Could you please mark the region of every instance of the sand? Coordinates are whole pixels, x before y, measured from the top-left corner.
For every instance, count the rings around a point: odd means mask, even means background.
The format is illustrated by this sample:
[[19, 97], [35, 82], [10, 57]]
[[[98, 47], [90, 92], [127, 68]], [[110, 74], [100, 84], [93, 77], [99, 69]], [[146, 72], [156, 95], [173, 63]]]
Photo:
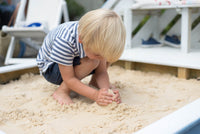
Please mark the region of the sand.
[[[177, 78], [173, 76], [156, 73], [148, 73], [136, 71], [125, 70], [117, 66], [109, 67], [110, 82], [118, 88], [122, 99], [122, 103], [118, 105], [114, 102], [108, 106], [99, 106], [94, 102], [82, 96], [72, 99], [75, 103], [67, 106], [58, 104], [51, 96], [57, 86], [49, 83], [40, 75], [27, 74], [23, 75], [20, 79], [4, 85], [0, 85], [0, 129], [8, 134], [67, 134], [112, 134], [120, 134], [124, 133], [129, 134], [135, 132], [144, 127], [176, 110], [200, 97], [200, 82], [194, 79], [186, 80]], [[83, 81], [86, 85], [88, 82], [90, 77], [86, 77]]]

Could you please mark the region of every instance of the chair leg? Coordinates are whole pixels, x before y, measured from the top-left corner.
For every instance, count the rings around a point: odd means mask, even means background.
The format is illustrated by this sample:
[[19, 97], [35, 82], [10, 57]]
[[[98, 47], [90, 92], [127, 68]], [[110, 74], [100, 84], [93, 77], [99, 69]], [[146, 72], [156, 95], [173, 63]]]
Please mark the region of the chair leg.
[[9, 62], [9, 58], [10, 60], [13, 56], [15, 45], [15, 37], [11, 37], [11, 39], [7, 52], [5, 60], [5, 65], [11, 64]]

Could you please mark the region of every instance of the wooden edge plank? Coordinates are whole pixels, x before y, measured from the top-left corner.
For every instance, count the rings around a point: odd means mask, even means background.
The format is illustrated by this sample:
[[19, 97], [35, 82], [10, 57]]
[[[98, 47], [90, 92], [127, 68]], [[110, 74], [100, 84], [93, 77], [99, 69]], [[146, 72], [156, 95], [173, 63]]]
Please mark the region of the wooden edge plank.
[[2, 67], [0, 67], [0, 84], [3, 84], [9, 82], [11, 80], [17, 79], [22, 75], [26, 73], [39, 73], [39, 71], [38, 67], [34, 64], [17, 64], [15, 65], [10, 65]]
[[189, 69], [180, 67], [178, 67], [178, 78], [188, 79], [189, 77]]

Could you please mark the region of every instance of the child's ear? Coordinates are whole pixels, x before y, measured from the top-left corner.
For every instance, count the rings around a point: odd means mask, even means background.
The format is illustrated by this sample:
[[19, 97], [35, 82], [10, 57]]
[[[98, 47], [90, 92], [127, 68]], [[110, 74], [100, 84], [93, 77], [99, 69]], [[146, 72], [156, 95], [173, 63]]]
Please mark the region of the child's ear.
[[80, 38], [80, 35], [79, 37], [78, 40], [79, 38], [79, 43], [83, 43], [82, 42]]

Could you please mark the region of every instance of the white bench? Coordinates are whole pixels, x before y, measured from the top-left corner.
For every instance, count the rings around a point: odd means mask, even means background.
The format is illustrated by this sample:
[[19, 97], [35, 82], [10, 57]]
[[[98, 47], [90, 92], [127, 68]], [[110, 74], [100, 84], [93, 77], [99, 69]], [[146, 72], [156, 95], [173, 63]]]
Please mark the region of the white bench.
[[[200, 64], [199, 60], [200, 54], [200, 44], [199, 40], [200, 28], [200, 24], [198, 24], [192, 31], [191, 27], [192, 23], [200, 16], [200, 2], [196, 1], [198, 2], [193, 4], [192, 3], [183, 5], [179, 4], [180, 5], [159, 5], [155, 3], [135, 3], [130, 7], [124, 10], [124, 21], [127, 31], [126, 49], [120, 59], [123, 60], [135, 62], [141, 62], [146, 63], [163, 65], [196, 69], [200, 69]], [[174, 17], [179, 14], [181, 15], [181, 20], [178, 20], [174, 26], [166, 34], [177, 34], [181, 36], [181, 48], [179, 49], [165, 46], [157, 48], [141, 48], [141, 38], [146, 39], [153, 35], [153, 37], [159, 40], [161, 33], [166, 27], [174, 18]], [[149, 15], [150, 17], [140, 30], [132, 37], [132, 33], [135, 28], [139, 25], [146, 15]], [[161, 13], [163, 9], [166, 12]]]

